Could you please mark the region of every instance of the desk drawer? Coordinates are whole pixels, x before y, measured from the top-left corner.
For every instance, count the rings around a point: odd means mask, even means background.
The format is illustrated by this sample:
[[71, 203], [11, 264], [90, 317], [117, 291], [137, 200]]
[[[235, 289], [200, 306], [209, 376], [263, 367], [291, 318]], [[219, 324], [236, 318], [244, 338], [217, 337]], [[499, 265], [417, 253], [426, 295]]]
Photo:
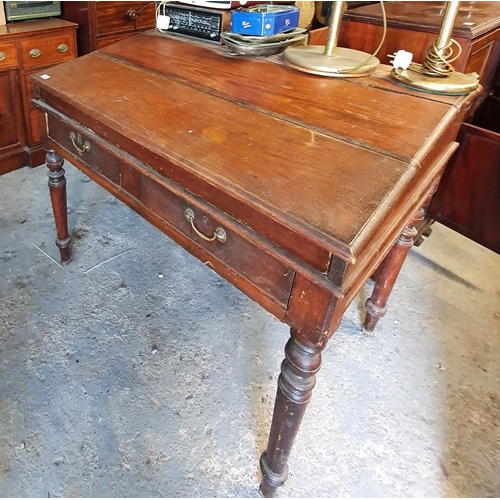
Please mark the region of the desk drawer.
[[[172, 190], [167, 186], [150, 177], [142, 176], [141, 183], [141, 201], [147, 208], [181, 232], [197, 245], [202, 247], [212, 256], [219, 260], [244, 279], [254, 284], [260, 290], [277, 302], [284, 309], [287, 303], [294, 275], [293, 271], [285, 266], [274, 257], [257, 247], [247, 231], [243, 231], [239, 224], [234, 222], [229, 222], [227, 217], [193, 197]], [[213, 240], [206, 242], [206, 237]], [[209, 260], [206, 264], [211, 265]]]
[[76, 55], [73, 36], [69, 33], [33, 38], [21, 41], [21, 48], [23, 63], [26, 68], [41, 67], [46, 65], [53, 64], [73, 59]]
[[[101, 184], [120, 197], [120, 192], [125, 195], [123, 200], [175, 240], [182, 246], [277, 316], [286, 309], [295, 273], [268, 250], [269, 244], [234, 220], [166, 178], [158, 176], [141, 163], [135, 161], [113, 146], [98, 138], [90, 131], [79, 126], [71, 126], [58, 117], [48, 115], [49, 137], [69, 152], [71, 156], [107, 181]], [[133, 197], [138, 203], [128, 201], [126, 197]]]

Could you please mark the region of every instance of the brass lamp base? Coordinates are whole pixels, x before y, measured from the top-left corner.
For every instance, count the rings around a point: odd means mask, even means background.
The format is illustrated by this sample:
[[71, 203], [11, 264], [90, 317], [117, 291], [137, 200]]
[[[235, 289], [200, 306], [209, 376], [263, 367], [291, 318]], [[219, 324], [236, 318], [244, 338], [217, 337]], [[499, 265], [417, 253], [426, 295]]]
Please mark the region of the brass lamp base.
[[450, 95], [465, 95], [473, 91], [478, 87], [479, 83], [475, 77], [458, 72], [454, 72], [445, 77], [432, 77], [410, 69], [404, 70], [400, 68], [394, 68], [391, 73], [392, 77], [399, 83], [410, 88], [435, 94]]
[[356, 69], [355, 68], [368, 59], [371, 55], [364, 52], [352, 49], [337, 47], [335, 55], [324, 55], [325, 47], [316, 45], [307, 45], [288, 47], [284, 52], [284, 59], [287, 65], [295, 69], [308, 73], [325, 76], [340, 77], [358, 77], [367, 76], [374, 71], [380, 62], [376, 57], [371, 58], [367, 63]]

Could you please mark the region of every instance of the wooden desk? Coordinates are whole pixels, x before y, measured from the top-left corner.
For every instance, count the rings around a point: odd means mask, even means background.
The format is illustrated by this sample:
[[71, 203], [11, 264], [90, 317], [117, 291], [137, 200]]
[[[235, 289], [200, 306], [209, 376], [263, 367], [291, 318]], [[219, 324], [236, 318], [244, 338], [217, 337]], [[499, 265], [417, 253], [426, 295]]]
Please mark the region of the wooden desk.
[[385, 66], [371, 78], [346, 80], [327, 79], [290, 70], [275, 60], [255, 60], [226, 56], [220, 47], [206, 46], [145, 32], [34, 77], [35, 103], [45, 114], [47, 129], [46, 145], [50, 188], [57, 229], [57, 242], [63, 262], [70, 258], [70, 239], [67, 225], [64, 157], [291, 328], [291, 337], [285, 349], [268, 446], [261, 459], [262, 493], [270, 497], [286, 479], [288, 457], [315, 382], [323, 350], [353, 298], [376, 270], [377, 284], [369, 302], [365, 328], [372, 329], [383, 314], [387, 298], [415, 234], [414, 226], [421, 218], [445, 164], [457, 145], [453, 143], [463, 116], [475, 95], [458, 98], [432, 96], [397, 87], [390, 80]]

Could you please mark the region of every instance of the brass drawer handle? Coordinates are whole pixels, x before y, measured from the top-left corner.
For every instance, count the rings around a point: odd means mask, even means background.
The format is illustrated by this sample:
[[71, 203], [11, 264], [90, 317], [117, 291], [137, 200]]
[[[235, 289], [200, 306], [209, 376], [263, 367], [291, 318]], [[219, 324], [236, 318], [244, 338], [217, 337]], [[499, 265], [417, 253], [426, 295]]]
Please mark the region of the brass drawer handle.
[[70, 132], [69, 136], [71, 140], [73, 145], [78, 152], [78, 153], [82, 154], [88, 151], [90, 151], [90, 143], [86, 140], [83, 144], [82, 142], [82, 138], [80, 134], [75, 134], [75, 132]]
[[41, 51], [37, 48], [33, 48], [35, 49], [31, 49], [29, 53], [30, 57], [34, 58], [38, 58], [41, 54]]
[[5, 53], [4, 52], [0, 52], [0, 61], [3, 61], [7, 57]]
[[218, 226], [214, 231], [213, 236], [209, 237], [200, 232], [195, 226], [194, 223], [195, 216], [194, 212], [191, 208], [187, 208], [184, 212], [185, 217], [190, 223], [192, 228], [197, 235], [206, 241], [213, 241], [216, 239], [222, 243], [226, 241], [227, 237], [224, 229]]
[[68, 47], [67, 44], [63, 43], [61, 43], [57, 48], [58, 52], [63, 53], [67, 52], [68, 51]]

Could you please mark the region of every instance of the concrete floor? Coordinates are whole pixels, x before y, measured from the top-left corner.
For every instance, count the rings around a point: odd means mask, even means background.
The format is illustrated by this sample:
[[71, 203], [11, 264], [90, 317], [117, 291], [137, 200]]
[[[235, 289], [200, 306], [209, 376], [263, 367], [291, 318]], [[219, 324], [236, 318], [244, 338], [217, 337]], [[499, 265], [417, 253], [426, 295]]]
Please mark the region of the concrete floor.
[[[74, 239], [74, 258], [62, 268], [43, 253], [59, 260], [44, 168], [22, 169], [0, 177], [0, 497], [258, 497], [258, 458], [266, 443], [279, 368], [289, 329], [73, 168], [67, 164], [69, 220]], [[360, 330], [364, 301], [371, 290], [368, 284], [349, 309], [339, 329], [325, 351], [317, 385], [290, 459], [290, 476], [279, 497], [491, 497], [500, 495], [500, 256], [435, 223], [432, 236], [410, 252], [389, 303], [390, 309], [371, 337]]]

